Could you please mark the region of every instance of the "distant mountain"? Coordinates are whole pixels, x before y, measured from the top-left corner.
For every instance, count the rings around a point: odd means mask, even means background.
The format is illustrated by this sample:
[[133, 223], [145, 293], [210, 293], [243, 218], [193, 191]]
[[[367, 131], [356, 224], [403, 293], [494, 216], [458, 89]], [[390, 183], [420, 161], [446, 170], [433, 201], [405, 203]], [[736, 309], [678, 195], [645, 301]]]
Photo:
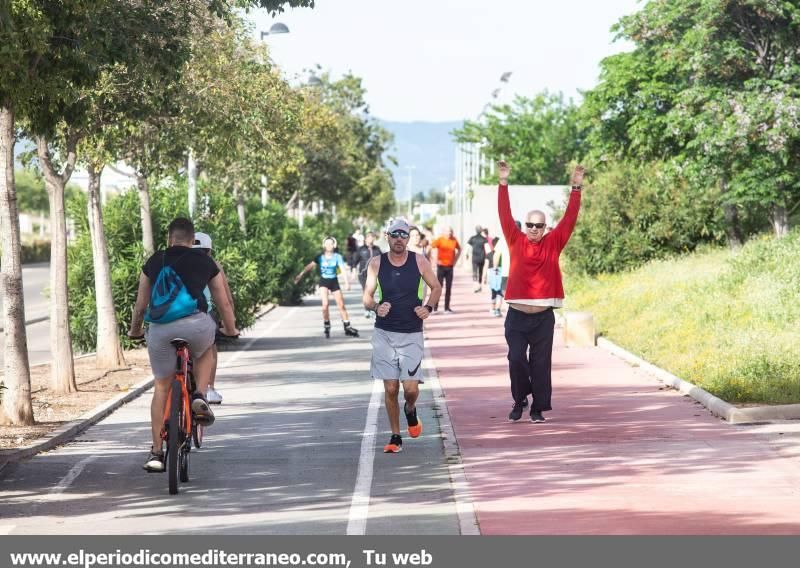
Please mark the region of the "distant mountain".
[[416, 167], [411, 171], [412, 183], [412, 194], [422, 191], [427, 192], [432, 188], [440, 190], [455, 179], [455, 143], [449, 132], [462, 126], [462, 122], [401, 122], [381, 121], [382, 125], [395, 135], [394, 148], [390, 154], [397, 158], [399, 166], [390, 165], [396, 184], [396, 194], [399, 199], [408, 199], [408, 166]]

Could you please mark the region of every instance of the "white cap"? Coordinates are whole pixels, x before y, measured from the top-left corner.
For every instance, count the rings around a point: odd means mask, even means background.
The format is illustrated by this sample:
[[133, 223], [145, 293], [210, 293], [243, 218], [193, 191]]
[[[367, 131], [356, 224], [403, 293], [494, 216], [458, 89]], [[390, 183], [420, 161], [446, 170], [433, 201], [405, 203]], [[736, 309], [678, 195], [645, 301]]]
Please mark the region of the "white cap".
[[195, 234], [195, 240], [192, 248], [208, 249], [212, 249], [212, 242], [210, 237], [207, 233], [197, 232]]
[[409, 225], [405, 219], [401, 218], [395, 218], [389, 225], [386, 231], [388, 234], [395, 231], [400, 230], [404, 231], [408, 233], [410, 229]]

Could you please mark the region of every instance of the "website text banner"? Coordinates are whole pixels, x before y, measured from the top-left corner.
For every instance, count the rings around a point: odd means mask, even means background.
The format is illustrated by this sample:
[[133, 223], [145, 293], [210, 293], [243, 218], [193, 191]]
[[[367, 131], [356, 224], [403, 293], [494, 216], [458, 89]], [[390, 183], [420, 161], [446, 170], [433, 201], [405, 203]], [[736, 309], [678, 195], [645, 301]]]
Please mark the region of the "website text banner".
[[683, 566], [766, 568], [797, 565], [800, 554], [800, 537], [530, 537], [386, 536], [360, 537], [326, 536], [0, 536], [0, 568], [147, 568], [154, 567], [185, 568], [314, 568], [318, 567], [373, 568], [502, 568], [518, 566], [557, 568], [563, 566], [598, 566], [664, 568]]

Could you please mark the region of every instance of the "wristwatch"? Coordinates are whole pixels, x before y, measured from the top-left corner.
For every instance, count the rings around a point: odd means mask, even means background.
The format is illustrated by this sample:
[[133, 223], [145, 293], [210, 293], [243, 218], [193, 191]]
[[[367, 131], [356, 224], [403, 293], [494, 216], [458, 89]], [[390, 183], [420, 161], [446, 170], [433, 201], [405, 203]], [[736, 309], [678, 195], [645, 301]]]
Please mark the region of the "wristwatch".
[[432, 313], [433, 309], [434, 308], [430, 305], [426, 304], [426, 305], [422, 306], [427, 309], [429, 313]]

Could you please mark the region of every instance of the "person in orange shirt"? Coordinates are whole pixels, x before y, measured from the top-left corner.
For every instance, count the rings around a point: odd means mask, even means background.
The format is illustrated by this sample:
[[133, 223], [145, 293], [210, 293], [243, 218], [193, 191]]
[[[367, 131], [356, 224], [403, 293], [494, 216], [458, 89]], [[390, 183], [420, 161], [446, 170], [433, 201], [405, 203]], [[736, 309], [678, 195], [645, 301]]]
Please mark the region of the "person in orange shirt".
[[[454, 232], [452, 227], [448, 227], [445, 234], [435, 239], [431, 244], [431, 250], [437, 250], [437, 278], [442, 288], [446, 284], [444, 311], [447, 313], [452, 313], [450, 306], [453, 276], [453, 269], [459, 258], [462, 250], [459, 242], [454, 236]], [[434, 312], [438, 311], [438, 300], [434, 305]]]

